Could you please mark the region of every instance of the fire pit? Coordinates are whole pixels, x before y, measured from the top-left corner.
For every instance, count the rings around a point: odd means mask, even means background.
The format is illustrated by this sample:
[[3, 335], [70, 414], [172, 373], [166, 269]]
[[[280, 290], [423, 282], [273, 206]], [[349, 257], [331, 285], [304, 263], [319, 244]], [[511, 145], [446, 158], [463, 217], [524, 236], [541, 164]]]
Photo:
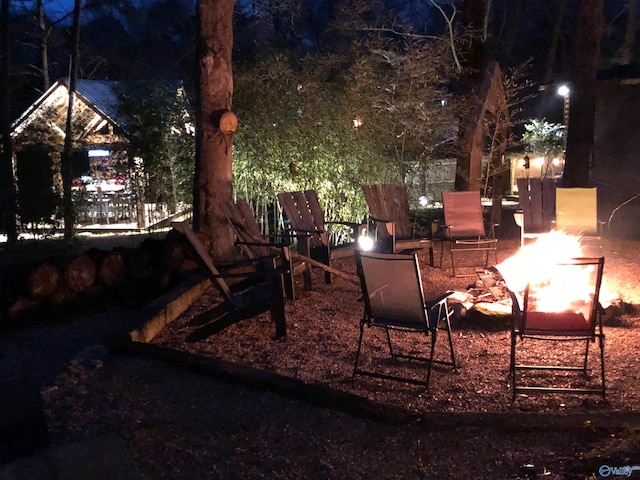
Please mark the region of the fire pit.
[[[451, 298], [462, 305], [465, 310], [477, 310], [486, 315], [495, 316], [511, 315], [510, 289], [519, 298], [528, 283], [545, 292], [540, 296], [538, 308], [557, 312], [570, 309], [575, 302], [588, 291], [580, 276], [567, 277], [559, 265], [573, 258], [585, 257], [580, 237], [557, 231], [551, 231], [538, 237], [535, 242], [521, 247], [518, 252], [497, 265], [476, 271], [477, 281], [464, 292], [456, 292]], [[600, 297], [602, 306], [609, 307], [617, 298], [603, 281]]]

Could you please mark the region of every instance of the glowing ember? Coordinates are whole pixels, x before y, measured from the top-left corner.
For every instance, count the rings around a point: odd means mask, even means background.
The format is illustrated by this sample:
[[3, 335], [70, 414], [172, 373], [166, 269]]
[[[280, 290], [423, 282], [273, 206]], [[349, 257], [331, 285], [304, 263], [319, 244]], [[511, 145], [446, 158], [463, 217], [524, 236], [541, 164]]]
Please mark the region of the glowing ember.
[[[535, 302], [535, 310], [549, 312], [573, 311], [584, 314], [588, 319], [593, 289], [592, 276], [595, 270], [593, 266], [569, 267], [562, 264], [573, 258], [583, 257], [580, 237], [566, 234], [558, 231], [552, 231], [540, 236], [532, 243], [521, 248], [518, 253], [496, 266], [504, 278], [509, 289], [521, 297], [528, 281], [531, 289], [530, 300]], [[611, 295], [603, 282], [600, 295], [601, 303], [608, 302], [616, 296]]]

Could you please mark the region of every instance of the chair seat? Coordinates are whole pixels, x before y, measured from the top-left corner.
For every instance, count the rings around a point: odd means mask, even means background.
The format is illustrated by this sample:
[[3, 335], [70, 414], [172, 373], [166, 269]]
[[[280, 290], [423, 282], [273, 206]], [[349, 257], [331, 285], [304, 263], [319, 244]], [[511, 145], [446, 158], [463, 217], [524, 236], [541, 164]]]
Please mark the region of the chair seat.
[[591, 329], [589, 323], [583, 314], [569, 311], [561, 312], [546, 312], [528, 311], [526, 317], [526, 325], [523, 331], [524, 334], [541, 334], [553, 332], [553, 336], [565, 336], [590, 335]]
[[[423, 331], [427, 334], [429, 329], [433, 329], [438, 326], [439, 318], [439, 311], [435, 310], [427, 310], [427, 323], [423, 320], [415, 320], [396, 318], [384, 317], [380, 317], [372, 319], [371, 324], [377, 326], [387, 326], [391, 328], [394, 328], [410, 330]], [[428, 305], [424, 308], [430, 308]]]

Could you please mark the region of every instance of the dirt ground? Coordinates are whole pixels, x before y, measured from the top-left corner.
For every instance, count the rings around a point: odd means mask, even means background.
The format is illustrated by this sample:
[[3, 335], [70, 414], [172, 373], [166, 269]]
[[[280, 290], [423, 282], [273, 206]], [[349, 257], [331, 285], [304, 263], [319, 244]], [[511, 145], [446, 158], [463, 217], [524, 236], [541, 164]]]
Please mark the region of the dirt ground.
[[[118, 310], [69, 321], [46, 332], [46, 341], [38, 332], [12, 331], [2, 335], [4, 360], [18, 354], [22, 365], [31, 365], [43, 380], [43, 399], [52, 442], [59, 444], [113, 432], [128, 446], [140, 470], [134, 478], [280, 478], [284, 479], [393, 478], [600, 478], [603, 466], [640, 466], [640, 371], [637, 364], [640, 347], [640, 294], [635, 283], [640, 273], [640, 251], [638, 242], [606, 240], [602, 251], [605, 256], [605, 280], [622, 301], [614, 313], [606, 317], [606, 347], [607, 396], [543, 395], [520, 396], [512, 403], [508, 374], [509, 354], [508, 318], [503, 315], [486, 315], [472, 309], [451, 324], [458, 369], [435, 365], [429, 390], [419, 386], [351, 375], [362, 308], [359, 287], [339, 277], [327, 285], [314, 268], [314, 291], [304, 292], [298, 278], [298, 299], [286, 302], [287, 337], [275, 340], [273, 326], [267, 313], [218, 329], [217, 333], [197, 341], [188, 340], [203, 325], [193, 325], [193, 318], [216, 305], [219, 297], [211, 290], [159, 334], [149, 347], [182, 353], [184, 361], [161, 361], [162, 356], [105, 354], [74, 356], [81, 343], [70, 343], [70, 337], [84, 336], [84, 344], [100, 344], [100, 333], [132, 324], [136, 319]], [[448, 289], [467, 290], [470, 278], [451, 278], [449, 270], [429, 267], [424, 252], [419, 257], [427, 297]], [[424, 366], [388, 362], [384, 340], [367, 330], [365, 361], [369, 367], [392, 368], [412, 376], [422, 374]], [[499, 262], [517, 250], [517, 240], [503, 240], [499, 246]], [[291, 379], [294, 386], [285, 394], [273, 387], [272, 379]], [[336, 261], [334, 266], [345, 272], [356, 273], [352, 258]], [[438, 339], [437, 357], [447, 356], [445, 334]], [[414, 350], [421, 346], [399, 338], [399, 345]], [[597, 379], [597, 363], [590, 363], [591, 376], [584, 381]], [[222, 370], [237, 374], [235, 379], [216, 374]], [[363, 410], [383, 413], [377, 421]], [[204, 361], [214, 366], [213, 373], [202, 366]], [[318, 398], [304, 397], [307, 392], [317, 392]], [[46, 354], [50, 365], [41, 365]], [[328, 391], [343, 395], [326, 397]]]

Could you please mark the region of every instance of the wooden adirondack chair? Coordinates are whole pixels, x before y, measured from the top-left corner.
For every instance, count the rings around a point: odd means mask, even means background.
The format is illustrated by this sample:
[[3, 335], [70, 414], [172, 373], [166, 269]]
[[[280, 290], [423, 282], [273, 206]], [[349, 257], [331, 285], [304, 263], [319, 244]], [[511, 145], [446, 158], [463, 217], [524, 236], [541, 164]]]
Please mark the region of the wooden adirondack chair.
[[517, 181], [519, 201], [521, 212], [516, 212], [516, 215], [521, 215], [521, 220], [518, 222], [521, 230], [521, 245], [524, 245], [525, 240], [535, 238], [541, 234], [548, 232], [553, 228], [555, 220], [556, 192], [556, 188], [554, 180], [549, 178], [542, 179], [538, 178], [519, 178]]
[[428, 248], [430, 265], [434, 267], [433, 246], [431, 239], [427, 238], [415, 238], [415, 229], [410, 214], [407, 187], [403, 184], [375, 184], [362, 186], [363, 193], [369, 209], [371, 219], [376, 223], [377, 243], [376, 251], [396, 253], [411, 253], [423, 248]]
[[[275, 254], [280, 258], [285, 269], [284, 278], [285, 291], [288, 299], [295, 299], [295, 291], [293, 278], [294, 268], [290, 250], [290, 242], [272, 242], [264, 237], [248, 202], [243, 199], [235, 201], [224, 202], [221, 206], [223, 213], [233, 229], [237, 238], [236, 243], [249, 259], [258, 260], [262, 258], [270, 258]], [[305, 285], [305, 288], [310, 288], [310, 285]]]
[[[224, 301], [222, 312], [227, 313], [233, 313], [237, 321], [268, 310], [274, 323], [277, 337], [286, 336], [286, 325], [284, 303], [283, 275], [286, 269], [277, 263], [277, 255], [273, 255], [271, 264], [262, 258], [258, 267], [255, 261], [251, 260], [247, 265], [249, 269], [231, 271], [223, 273], [217, 268], [205, 247], [187, 222], [173, 223], [173, 228], [184, 235], [192, 249], [195, 259], [217, 289], [222, 294]], [[210, 317], [219, 316], [221, 309], [217, 307], [211, 311], [199, 315], [201, 324]], [[250, 282], [241, 282], [242, 290], [230, 286], [227, 282], [227, 278], [251, 280]]]
[[[309, 263], [317, 266], [321, 264], [330, 267], [332, 258], [338, 258], [336, 252], [340, 251], [340, 256], [346, 256], [352, 254], [361, 230], [365, 227], [357, 222], [337, 221], [325, 221], [324, 213], [319, 203], [317, 194], [313, 189], [304, 191], [285, 192], [277, 194], [278, 200], [289, 223], [290, 234], [297, 239], [299, 252], [303, 256], [314, 261]], [[328, 227], [335, 224], [344, 225], [352, 229], [354, 242], [349, 245], [333, 251], [330, 242], [330, 234]], [[331, 283], [331, 274], [334, 273], [331, 268], [325, 268], [325, 283]], [[310, 274], [308, 270], [307, 274], [310, 282]]]
[[[289, 299], [295, 300], [295, 288], [294, 275], [302, 271], [303, 287], [305, 291], [312, 290], [312, 281], [310, 273], [311, 266], [316, 266], [357, 284], [357, 278], [303, 255], [290, 250], [291, 234], [269, 236], [270, 239], [265, 238], [247, 201], [241, 199], [234, 202], [225, 202], [222, 206], [223, 213], [232, 226], [237, 237], [236, 244], [240, 246], [248, 258], [257, 260], [266, 256], [268, 258], [277, 253], [285, 269], [284, 276], [285, 293]], [[276, 242], [272, 240], [282, 238], [282, 241]]]

